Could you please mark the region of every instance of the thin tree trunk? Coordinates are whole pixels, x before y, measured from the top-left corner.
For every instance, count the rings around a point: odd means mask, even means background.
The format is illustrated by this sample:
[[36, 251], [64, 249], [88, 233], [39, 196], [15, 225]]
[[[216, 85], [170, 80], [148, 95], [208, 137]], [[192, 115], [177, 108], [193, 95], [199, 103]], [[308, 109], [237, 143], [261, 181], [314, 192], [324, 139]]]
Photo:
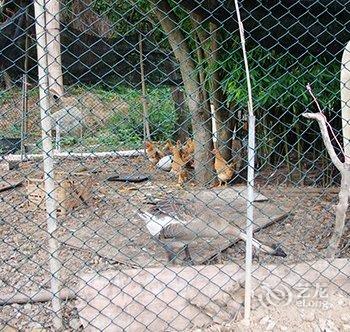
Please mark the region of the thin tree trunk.
[[140, 63], [141, 83], [142, 91], [142, 95], [143, 115], [144, 137], [144, 141], [147, 140], [145, 139], [150, 140], [151, 138], [149, 121], [148, 106], [146, 87], [145, 80], [144, 63], [143, 54], [143, 49], [142, 36], [140, 32], [139, 37], [139, 43]]
[[3, 72], [3, 77], [5, 85], [5, 88], [6, 90], [10, 90], [12, 87], [12, 83], [11, 78], [7, 71], [5, 69]]
[[205, 87], [206, 79], [205, 69], [204, 69], [203, 65], [205, 57], [208, 57], [208, 53], [205, 49], [205, 44], [207, 40], [207, 34], [201, 29], [200, 22], [201, 22], [199, 16], [195, 14], [189, 14], [191, 15], [194, 33], [194, 38], [196, 46], [197, 62], [197, 67], [199, 74], [199, 81], [201, 89], [202, 98], [208, 109], [210, 109], [210, 101], [209, 97], [208, 92]]
[[192, 116], [192, 124], [194, 137], [196, 144], [194, 156], [195, 162], [195, 179], [202, 185], [210, 185], [213, 179], [213, 159], [211, 151], [213, 146], [212, 141], [211, 114], [209, 109], [205, 107], [200, 91], [200, 85], [195, 64], [191, 57], [191, 52], [181, 31], [176, 23], [179, 20], [172, 10], [167, 0], [155, 1], [153, 0], [156, 6], [155, 13], [163, 29], [167, 35], [169, 42], [180, 65], [180, 70], [184, 84], [189, 110]]
[[62, 96], [64, 91], [63, 86], [63, 79], [61, 59], [60, 36], [60, 5], [59, 0], [46, 0], [46, 11], [45, 16], [47, 32], [47, 48], [48, 60], [49, 82], [49, 89], [53, 89], [57, 94], [57, 95]]
[[[221, 88], [220, 83], [220, 74], [219, 69], [215, 69], [215, 70], [212, 75], [212, 101], [214, 108], [215, 112], [215, 116], [217, 131], [217, 141], [218, 147], [223, 157], [226, 161], [230, 161], [232, 158], [232, 144], [233, 128], [234, 124], [233, 117], [230, 111], [225, 104], [225, 97]], [[215, 66], [218, 61], [218, 27], [212, 23], [210, 24], [211, 40], [211, 67], [215, 68]]]

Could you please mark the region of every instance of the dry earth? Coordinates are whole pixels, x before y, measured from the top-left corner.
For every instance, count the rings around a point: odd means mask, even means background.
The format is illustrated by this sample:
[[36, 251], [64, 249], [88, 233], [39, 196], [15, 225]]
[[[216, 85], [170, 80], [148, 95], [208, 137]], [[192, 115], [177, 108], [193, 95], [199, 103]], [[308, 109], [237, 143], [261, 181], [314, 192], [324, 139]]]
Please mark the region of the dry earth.
[[[184, 190], [176, 188], [176, 184], [169, 174], [156, 170], [142, 157], [137, 158], [90, 159], [82, 161], [74, 160], [61, 161], [56, 165], [61, 169], [67, 171], [77, 170], [82, 166], [94, 171], [94, 184], [91, 199], [67, 216], [59, 218], [60, 227], [57, 236], [61, 239], [73, 239], [80, 229], [92, 229], [91, 235], [82, 242], [80, 237], [74, 241], [62, 245], [60, 256], [62, 263], [61, 277], [64, 285], [74, 287], [77, 283], [77, 273], [139, 266], [141, 261], [144, 266], [160, 265], [164, 263], [164, 257], [155, 256], [159, 249], [142, 230], [141, 222], [134, 213], [151, 198], [161, 197], [166, 194], [178, 195]], [[41, 210], [33, 211], [28, 207], [25, 186], [0, 193], [0, 258], [2, 263], [0, 267], [0, 288], [2, 297], [19, 292], [35, 292], [42, 288], [49, 289], [49, 284], [47, 234], [45, 217]], [[280, 185], [274, 186], [262, 176], [256, 180], [261, 193], [268, 197], [273, 205], [291, 211], [286, 218], [259, 232], [256, 237], [260, 240], [281, 243], [288, 254], [287, 260], [259, 255], [258, 259], [262, 262], [279, 264], [305, 261], [322, 257], [332, 230], [334, 215], [333, 207], [337, 196], [336, 188], [326, 189], [304, 187], [294, 188]], [[260, 307], [254, 312], [252, 330], [259, 331], [271, 330], [344, 331], [349, 327], [350, 322], [346, 315], [350, 312], [349, 307], [348, 296], [335, 293], [330, 295], [329, 299], [335, 306], [327, 310], [305, 310], [296, 306]], [[52, 311], [49, 303], [15, 304], [0, 307], [0, 326], [11, 326], [20, 330], [46, 329], [52, 330]], [[2, 171], [3, 180], [11, 181], [38, 175], [41, 171], [38, 163], [29, 162], [22, 165], [19, 171]], [[238, 243], [208, 263], [223, 263], [233, 261], [243, 265], [244, 259], [244, 244]], [[106, 176], [117, 174], [147, 174], [151, 176], [150, 181], [138, 184], [129, 184], [105, 181]], [[64, 301], [64, 321], [68, 330], [79, 330], [80, 326], [73, 300]], [[118, 250], [109, 256], [108, 244], [114, 241], [118, 237]], [[340, 256], [349, 258], [350, 252], [348, 248], [343, 250]], [[347, 229], [342, 245], [348, 242], [350, 234]], [[195, 189], [194, 184], [190, 183], [184, 188], [190, 190]], [[213, 327], [221, 330], [226, 327]], [[234, 330], [240, 327], [235, 325]]]

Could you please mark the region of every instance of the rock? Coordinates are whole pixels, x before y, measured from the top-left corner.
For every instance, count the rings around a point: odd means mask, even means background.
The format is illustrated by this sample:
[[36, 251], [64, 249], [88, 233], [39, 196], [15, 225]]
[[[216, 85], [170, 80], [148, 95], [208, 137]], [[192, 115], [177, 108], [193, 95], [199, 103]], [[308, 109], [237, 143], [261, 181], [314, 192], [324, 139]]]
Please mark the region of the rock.
[[346, 332], [350, 331], [350, 324], [343, 324], [342, 327], [342, 331]]
[[265, 325], [269, 322], [270, 318], [269, 316], [266, 316], [262, 318], [259, 323], [262, 325]]
[[170, 171], [172, 166], [172, 158], [171, 154], [160, 159], [156, 166], [158, 168], [165, 171]]
[[285, 326], [283, 325], [278, 328], [282, 331], [286, 331], [289, 329]]
[[312, 323], [312, 331], [315, 332], [323, 332], [324, 330], [323, 331], [317, 323]]
[[347, 299], [343, 298], [340, 298], [337, 302], [337, 304], [343, 307], [347, 306], [349, 302], [348, 303]]
[[276, 324], [277, 323], [272, 320], [269, 320], [267, 327], [264, 329], [267, 331], [273, 331]]
[[28, 303], [24, 305], [24, 309], [29, 311], [30, 309], [31, 311], [32, 305], [29, 303]]
[[327, 320], [326, 324], [326, 328], [325, 331], [328, 332], [338, 332], [339, 330], [336, 324], [331, 320]]
[[345, 313], [341, 314], [341, 315], [340, 317], [343, 322], [350, 322], [350, 312]]
[[315, 320], [315, 315], [314, 311], [308, 310], [304, 311], [301, 312], [301, 317], [304, 321], [311, 322]]
[[287, 230], [290, 230], [292, 227], [291, 223], [287, 223], [284, 225]]
[[70, 320], [69, 325], [73, 330], [73, 331], [78, 330], [81, 326], [82, 325], [79, 319], [73, 318], [75, 319]]
[[318, 324], [319, 327], [323, 332], [326, 328], [326, 321], [327, 323], [326, 319], [322, 318], [320, 318]]
[[320, 327], [321, 331], [328, 332], [339, 332], [339, 330], [335, 323], [332, 321], [328, 319], [328, 320], [321, 318], [319, 321], [319, 329]]
[[18, 331], [14, 328], [10, 326], [6, 325], [5, 327], [0, 326], [0, 330], [3, 332], [14, 332]]

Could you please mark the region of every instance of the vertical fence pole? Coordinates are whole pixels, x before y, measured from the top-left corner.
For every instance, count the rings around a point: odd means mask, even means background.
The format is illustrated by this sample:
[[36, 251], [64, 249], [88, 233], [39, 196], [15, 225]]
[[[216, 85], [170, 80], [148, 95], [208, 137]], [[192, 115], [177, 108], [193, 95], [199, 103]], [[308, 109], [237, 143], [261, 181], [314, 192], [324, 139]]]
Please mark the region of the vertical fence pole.
[[43, 155], [44, 177], [44, 184], [46, 195], [46, 203], [47, 225], [49, 240], [49, 263], [51, 275], [52, 308], [54, 313], [53, 324], [55, 330], [63, 329], [61, 305], [59, 294], [61, 286], [59, 276], [59, 272], [61, 268], [61, 264], [59, 260], [59, 245], [55, 235], [57, 228], [57, 220], [56, 216], [57, 202], [55, 198], [54, 168], [53, 151], [51, 135], [51, 120], [49, 115], [50, 105], [48, 95], [48, 80], [47, 45], [45, 29], [45, 0], [35, 0], [34, 4], [35, 12], [35, 21], [37, 45], [38, 72], [39, 82], [39, 92], [41, 116]]
[[48, 80], [49, 88], [57, 92], [59, 96], [63, 96], [63, 78], [61, 60], [60, 28], [60, 4], [59, 0], [45, 0], [46, 2], [45, 14], [46, 24], [46, 31], [47, 53], [48, 68], [49, 74]]
[[245, 44], [244, 29], [240, 14], [238, 0], [235, 0], [235, 6], [236, 10], [243, 55], [246, 74], [248, 97], [248, 159], [247, 192], [247, 210], [246, 233], [247, 238], [246, 245], [245, 268], [245, 292], [244, 321], [248, 326], [250, 322], [251, 305], [252, 281], [252, 244], [253, 232], [254, 210], [253, 201], [254, 203], [254, 186], [255, 168], [254, 164], [255, 158], [255, 118], [253, 110], [253, 102], [249, 68]]
[[343, 143], [345, 155], [345, 161], [350, 164], [350, 42], [348, 42], [343, 52], [341, 66], [340, 88], [341, 96], [341, 109], [342, 123], [343, 139]]
[[25, 158], [26, 154], [25, 149], [25, 144], [24, 144], [27, 137], [27, 112], [28, 100], [27, 87], [28, 89], [27, 83], [28, 85], [27, 76], [27, 72], [23, 75], [22, 82], [22, 104], [21, 125], [21, 160], [22, 162]]

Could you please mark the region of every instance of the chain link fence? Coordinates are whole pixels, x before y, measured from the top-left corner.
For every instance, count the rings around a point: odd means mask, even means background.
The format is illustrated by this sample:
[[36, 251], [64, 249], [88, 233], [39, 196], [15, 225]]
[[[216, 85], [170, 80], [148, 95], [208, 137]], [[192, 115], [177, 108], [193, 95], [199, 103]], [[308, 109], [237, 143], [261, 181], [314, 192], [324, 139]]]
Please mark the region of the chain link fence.
[[[346, 331], [350, 329], [350, 301], [349, 225], [346, 216], [349, 187], [348, 173], [349, 139], [348, 53], [350, 1], [238, 1], [244, 29], [246, 53], [242, 51], [235, 1], [105, 0], [1, 0], [0, 5], [1, 82], [0, 99], [0, 150], [1, 160], [0, 207], [0, 328], [4, 331], [78, 330], [95, 331], [165, 331], [204, 330]], [[252, 88], [255, 136], [254, 158], [247, 159], [253, 131], [248, 112], [248, 88], [243, 54], [247, 57]], [[249, 235], [248, 224], [253, 224], [253, 240]], [[246, 220], [250, 205], [255, 213]], [[247, 180], [247, 173], [254, 176], [254, 182]]]

